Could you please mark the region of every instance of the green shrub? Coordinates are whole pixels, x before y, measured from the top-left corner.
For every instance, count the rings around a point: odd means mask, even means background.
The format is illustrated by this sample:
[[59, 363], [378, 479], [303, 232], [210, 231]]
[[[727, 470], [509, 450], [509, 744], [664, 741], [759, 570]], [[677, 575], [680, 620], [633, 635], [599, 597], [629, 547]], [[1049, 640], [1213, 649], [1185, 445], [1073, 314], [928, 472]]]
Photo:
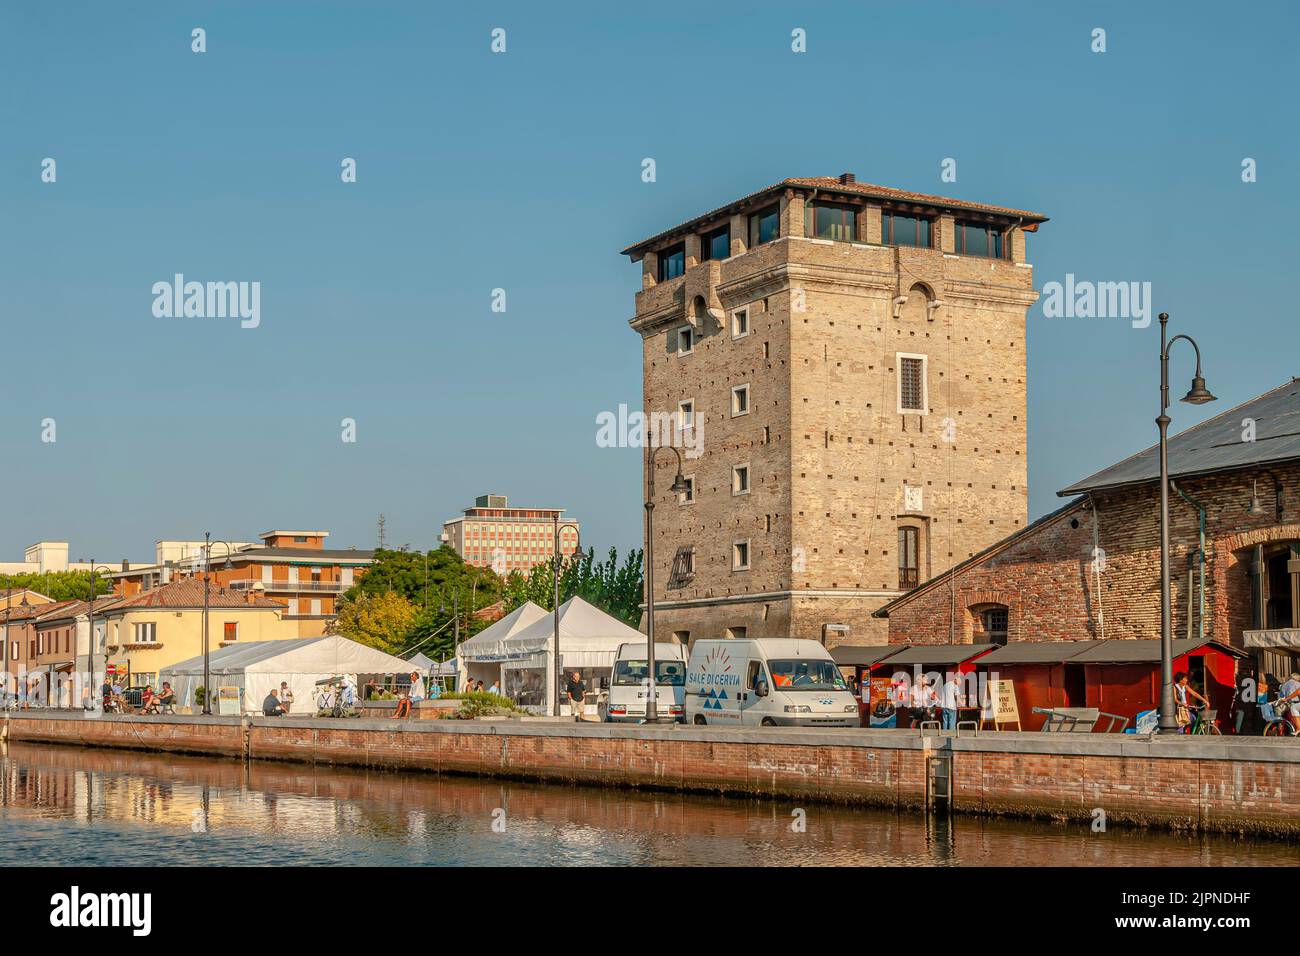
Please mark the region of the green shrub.
[[448, 716], [458, 719], [470, 719], [493, 716], [511, 716], [523, 713], [510, 698], [485, 692], [454, 692], [441, 695], [440, 699], [461, 700], [460, 708]]
[[516, 709], [513, 700], [505, 696], [484, 691], [482, 692], [450, 692], [441, 694], [438, 699], [465, 700], [507, 708], [512, 710]]

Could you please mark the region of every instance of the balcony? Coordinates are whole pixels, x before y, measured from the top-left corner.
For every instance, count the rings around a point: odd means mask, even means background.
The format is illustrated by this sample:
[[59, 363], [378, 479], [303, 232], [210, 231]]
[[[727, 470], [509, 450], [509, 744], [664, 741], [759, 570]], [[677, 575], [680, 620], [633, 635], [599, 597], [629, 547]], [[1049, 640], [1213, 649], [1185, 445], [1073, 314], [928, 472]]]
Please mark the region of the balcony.
[[899, 568], [899, 591], [907, 591], [916, 588], [919, 583], [919, 572], [917, 568]]
[[350, 588], [352, 584], [339, 581], [293, 581], [281, 580], [265, 581], [258, 579], [242, 579], [229, 582], [228, 586], [234, 590], [262, 590], [267, 593], [286, 593], [305, 594], [309, 593], [338, 594]]

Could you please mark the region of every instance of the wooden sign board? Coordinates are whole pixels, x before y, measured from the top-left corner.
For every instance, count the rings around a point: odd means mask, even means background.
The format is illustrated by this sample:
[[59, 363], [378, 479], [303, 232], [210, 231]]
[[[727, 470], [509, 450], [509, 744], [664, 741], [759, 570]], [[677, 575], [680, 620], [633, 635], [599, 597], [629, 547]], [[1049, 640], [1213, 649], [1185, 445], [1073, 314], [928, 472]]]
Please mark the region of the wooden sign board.
[[1018, 710], [1013, 681], [1009, 680], [989, 681], [989, 697], [984, 714], [985, 719], [992, 720], [996, 729], [1001, 729], [1001, 725], [1014, 723], [1017, 730], [1022, 730]]

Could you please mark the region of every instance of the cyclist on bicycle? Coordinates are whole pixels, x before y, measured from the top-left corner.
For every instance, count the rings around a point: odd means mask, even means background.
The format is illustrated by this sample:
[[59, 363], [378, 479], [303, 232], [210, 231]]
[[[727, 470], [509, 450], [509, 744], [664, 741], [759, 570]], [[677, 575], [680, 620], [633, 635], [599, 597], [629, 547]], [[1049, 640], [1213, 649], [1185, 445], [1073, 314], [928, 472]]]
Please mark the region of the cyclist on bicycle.
[[1279, 716], [1285, 716], [1289, 721], [1294, 731], [1300, 732], [1300, 673], [1292, 672], [1289, 680], [1280, 686], [1278, 699], [1274, 702], [1275, 709]]
[[1191, 712], [1193, 708], [1189, 701], [1189, 696], [1195, 698], [1200, 701], [1203, 707], [1208, 707], [1210, 701], [1190, 686], [1188, 673], [1180, 672], [1174, 678], [1174, 689], [1177, 721], [1182, 728], [1184, 733], [1190, 733], [1194, 724]]

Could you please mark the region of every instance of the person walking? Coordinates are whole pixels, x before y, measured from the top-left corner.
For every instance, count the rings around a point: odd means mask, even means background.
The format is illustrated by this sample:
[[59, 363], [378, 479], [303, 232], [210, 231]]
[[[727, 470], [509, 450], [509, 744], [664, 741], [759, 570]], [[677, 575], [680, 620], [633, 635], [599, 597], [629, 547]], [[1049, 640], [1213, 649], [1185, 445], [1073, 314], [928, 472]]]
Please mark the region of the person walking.
[[575, 716], [576, 721], [580, 722], [584, 721], [584, 706], [586, 687], [579, 671], [573, 671], [567, 683], [566, 691], [572, 711]]

